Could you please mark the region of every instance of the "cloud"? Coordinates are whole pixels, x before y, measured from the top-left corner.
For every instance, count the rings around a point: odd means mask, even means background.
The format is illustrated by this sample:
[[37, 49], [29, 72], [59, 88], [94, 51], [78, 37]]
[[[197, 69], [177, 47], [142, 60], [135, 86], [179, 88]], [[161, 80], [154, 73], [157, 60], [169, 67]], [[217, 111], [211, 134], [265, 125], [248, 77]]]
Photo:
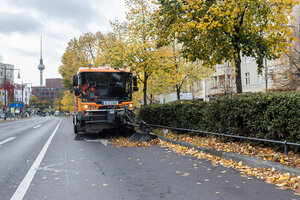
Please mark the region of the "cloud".
[[3, 61], [3, 57], [0, 53], [0, 63], [4, 62]]
[[42, 25], [36, 20], [31, 16], [23, 12], [24, 13], [15, 13], [17, 14], [5, 12], [0, 12], [0, 33], [6, 34], [10, 34], [15, 32], [24, 33], [30, 33], [42, 27]]
[[[88, 23], [97, 21], [99, 23], [105, 23], [105, 18], [92, 6], [91, 1], [87, 0], [84, 1], [82, 0], [29, 0], [25, 1], [21, 0], [10, 0], [8, 3], [14, 6], [18, 6], [20, 8], [32, 10], [40, 15], [43, 18], [40, 20], [54, 20], [67, 21], [75, 26], [79, 29], [86, 28]], [[105, 0], [98, 0], [96, 4], [101, 4], [101, 1]]]

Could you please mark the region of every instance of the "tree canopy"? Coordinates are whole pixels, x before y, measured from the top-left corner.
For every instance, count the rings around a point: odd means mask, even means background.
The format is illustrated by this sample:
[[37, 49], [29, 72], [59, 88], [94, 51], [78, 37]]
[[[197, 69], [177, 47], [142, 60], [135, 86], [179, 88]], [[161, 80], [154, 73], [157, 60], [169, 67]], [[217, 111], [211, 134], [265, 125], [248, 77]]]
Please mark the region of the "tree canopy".
[[194, 1], [188, 0], [159, 0], [160, 6], [161, 21], [165, 24], [166, 30], [161, 32], [161, 42], [164, 43], [171, 36], [177, 33], [178, 41], [183, 44], [183, 52], [185, 56], [192, 61], [199, 59], [203, 61], [205, 65], [213, 66], [228, 61], [232, 63], [236, 70], [236, 85], [238, 93], [242, 92], [241, 77], [241, 55], [250, 56], [256, 59], [259, 72], [263, 67], [263, 58], [271, 59], [275, 59], [279, 57], [281, 53], [285, 51], [288, 44], [287, 39], [292, 36], [292, 31], [289, 27], [289, 16], [296, 1], [292, 0], [228, 0], [206, 1], [198, 0]]

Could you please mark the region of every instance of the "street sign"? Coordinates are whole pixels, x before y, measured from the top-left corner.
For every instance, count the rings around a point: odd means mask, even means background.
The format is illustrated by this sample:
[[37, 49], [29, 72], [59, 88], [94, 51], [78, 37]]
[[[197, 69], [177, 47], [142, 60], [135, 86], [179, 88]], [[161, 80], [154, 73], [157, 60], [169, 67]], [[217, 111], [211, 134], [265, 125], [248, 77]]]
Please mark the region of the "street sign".
[[18, 108], [16, 107], [20, 108], [23, 107], [23, 104], [21, 103], [11, 103], [10, 106], [12, 108]]

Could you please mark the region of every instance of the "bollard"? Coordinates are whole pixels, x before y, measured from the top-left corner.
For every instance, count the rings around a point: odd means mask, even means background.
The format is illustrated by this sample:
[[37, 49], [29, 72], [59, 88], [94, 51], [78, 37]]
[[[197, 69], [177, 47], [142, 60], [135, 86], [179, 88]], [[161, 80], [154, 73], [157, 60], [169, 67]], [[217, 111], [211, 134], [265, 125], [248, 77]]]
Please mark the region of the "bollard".
[[285, 140], [283, 144], [284, 146], [284, 151], [285, 155], [288, 155], [288, 148], [286, 143], [288, 142], [286, 141]]

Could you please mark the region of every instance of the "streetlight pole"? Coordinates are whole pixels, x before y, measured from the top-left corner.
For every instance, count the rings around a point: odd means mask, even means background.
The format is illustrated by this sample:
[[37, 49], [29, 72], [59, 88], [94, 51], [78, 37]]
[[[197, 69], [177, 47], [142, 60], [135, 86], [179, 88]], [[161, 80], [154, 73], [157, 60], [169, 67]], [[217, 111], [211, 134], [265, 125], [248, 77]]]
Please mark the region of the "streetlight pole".
[[[4, 108], [5, 109], [4, 116], [4, 120], [6, 120], [7, 108], [7, 93], [6, 95], [7, 89], [7, 82], [6, 84], [7, 80], [7, 76], [6, 71], [7, 73], [6, 63], [4, 66], [4, 92], [5, 90], [4, 95], [5, 100], [4, 103], [5, 101]], [[18, 77], [16, 78], [20, 79], [20, 69], [7, 69], [9, 70], [13, 70], [11, 71], [18, 70]]]
[[6, 120], [6, 114], [7, 110], [6, 105], [7, 105], [6, 98], [6, 88], [7, 90], [6, 85], [6, 65], [4, 65], [4, 100], [5, 98], [4, 102], [5, 100], [4, 106], [4, 110], [5, 108], [4, 113], [4, 120]]

